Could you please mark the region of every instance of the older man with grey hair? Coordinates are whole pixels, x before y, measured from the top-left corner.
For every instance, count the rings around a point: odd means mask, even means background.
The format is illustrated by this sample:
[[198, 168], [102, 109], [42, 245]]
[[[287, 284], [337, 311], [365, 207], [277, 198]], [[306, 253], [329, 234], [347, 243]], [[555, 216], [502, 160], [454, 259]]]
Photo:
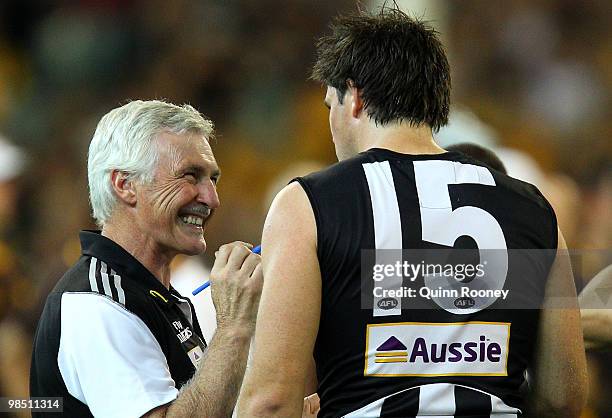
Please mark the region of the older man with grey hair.
[[108, 113], [99, 123], [89, 148], [88, 169], [90, 200], [94, 217], [102, 231], [81, 231], [82, 256], [62, 278], [48, 297], [35, 337], [30, 383], [32, 396], [63, 398], [63, 415], [76, 417], [199, 416], [214, 417], [231, 415], [243, 377], [263, 280], [259, 256], [250, 251], [250, 244], [236, 242], [222, 246], [217, 252], [211, 275], [212, 295], [217, 314], [217, 330], [211, 342], [204, 341], [192, 304], [170, 286], [170, 263], [177, 254], [196, 255], [206, 250], [204, 231], [210, 214], [220, 205], [216, 188], [219, 170], [209, 143], [213, 133], [213, 124], [191, 106], [178, 106], [160, 101], [133, 101]]

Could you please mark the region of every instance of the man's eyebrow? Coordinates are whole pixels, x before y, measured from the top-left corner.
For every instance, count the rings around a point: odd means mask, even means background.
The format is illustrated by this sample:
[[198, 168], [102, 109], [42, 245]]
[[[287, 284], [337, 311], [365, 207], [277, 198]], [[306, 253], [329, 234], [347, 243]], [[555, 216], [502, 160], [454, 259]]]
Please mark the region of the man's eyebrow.
[[204, 171], [203, 170], [203, 168], [197, 165], [190, 164], [182, 167], [180, 167], [179, 172], [184, 173], [189, 171], [198, 172]]
[[[192, 172], [199, 174], [205, 173], [207, 171], [205, 167], [199, 165], [191, 164], [184, 167], [180, 168], [179, 172], [181, 173]], [[211, 177], [218, 177], [222, 174], [221, 173], [219, 168], [215, 168], [211, 170]]]

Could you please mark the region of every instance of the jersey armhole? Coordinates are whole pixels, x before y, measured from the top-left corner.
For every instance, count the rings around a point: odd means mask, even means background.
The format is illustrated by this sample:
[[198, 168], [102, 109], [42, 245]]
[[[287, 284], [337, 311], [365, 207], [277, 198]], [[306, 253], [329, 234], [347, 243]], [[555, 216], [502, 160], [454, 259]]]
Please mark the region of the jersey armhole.
[[554, 209], [546, 197], [542, 193], [539, 189], [536, 188], [541, 197], [544, 201], [550, 214], [551, 224], [552, 243], [551, 248], [556, 251], [558, 248], [559, 237], [558, 234], [558, 221]]
[[543, 194], [537, 187], [533, 186], [533, 187], [544, 203], [550, 216], [551, 238], [550, 252], [551, 251], [550, 261], [548, 265], [548, 270], [549, 274], [552, 267], [556, 259], [559, 245], [559, 234], [558, 223], [556, 215], [554, 209], [548, 200]]
[[550, 203], [547, 201], [550, 213], [551, 213], [551, 217], [553, 240], [553, 247], [556, 251], [558, 248], [559, 239], [558, 232], [559, 232], [558, 227], [558, 223], [557, 219], [556, 214]]
[[313, 214], [315, 219], [317, 239], [317, 256], [320, 262], [322, 259], [322, 254], [321, 252], [323, 247], [322, 242], [322, 238], [321, 233], [323, 230], [321, 224], [320, 211], [313, 193], [311, 189], [306, 180], [302, 177], [298, 177], [293, 179], [288, 183], [296, 182], [300, 185], [306, 194], [310, 203]]

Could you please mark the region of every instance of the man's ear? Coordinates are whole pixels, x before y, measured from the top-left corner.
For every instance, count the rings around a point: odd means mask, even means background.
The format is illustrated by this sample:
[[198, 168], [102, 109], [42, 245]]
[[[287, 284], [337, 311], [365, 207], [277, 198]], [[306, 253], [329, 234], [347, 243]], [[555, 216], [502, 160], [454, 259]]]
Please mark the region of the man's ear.
[[351, 113], [354, 118], [359, 118], [361, 114], [364, 109], [364, 103], [363, 99], [361, 95], [361, 89], [357, 88], [352, 80], [348, 80], [347, 85], [348, 83], [348, 90], [350, 94]]
[[113, 189], [118, 198], [130, 206], [136, 205], [137, 197], [133, 179], [130, 178], [128, 173], [116, 169], [111, 172], [111, 181]]

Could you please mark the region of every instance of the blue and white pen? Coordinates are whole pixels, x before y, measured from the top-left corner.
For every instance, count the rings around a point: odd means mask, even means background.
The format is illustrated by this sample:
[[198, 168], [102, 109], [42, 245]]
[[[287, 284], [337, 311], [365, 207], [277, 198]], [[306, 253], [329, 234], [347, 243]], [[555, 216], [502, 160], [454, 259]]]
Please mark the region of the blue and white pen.
[[[195, 289], [191, 294], [195, 296], [210, 286], [210, 281], [207, 281], [202, 285]], [[251, 250], [251, 251], [256, 254], [260, 254], [261, 252], [261, 245], [258, 245]]]

